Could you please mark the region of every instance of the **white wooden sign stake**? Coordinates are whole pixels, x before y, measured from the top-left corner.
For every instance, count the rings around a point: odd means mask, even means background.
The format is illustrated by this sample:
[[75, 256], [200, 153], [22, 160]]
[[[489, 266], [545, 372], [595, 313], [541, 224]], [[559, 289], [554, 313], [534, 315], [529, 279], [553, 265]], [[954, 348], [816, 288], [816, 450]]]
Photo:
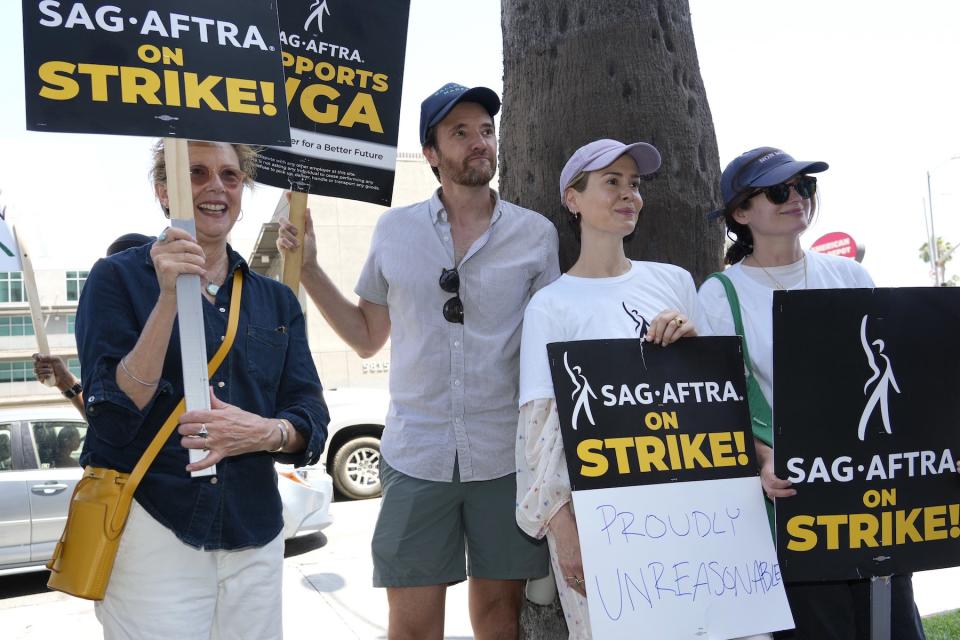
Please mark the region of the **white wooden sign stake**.
[[[20, 258], [24, 284], [29, 304], [34, 331], [38, 347], [38, 352], [45, 355], [50, 355], [50, 350], [45, 330], [45, 324], [41, 307], [38, 289], [30, 255], [22, 235], [17, 232], [15, 225], [10, 225]], [[45, 385], [53, 387], [56, 382], [55, 376], [50, 375], [41, 380]]]
[[[178, 320], [186, 411], [210, 409], [209, 384], [200, 276], [192, 274], [180, 274], [176, 282]], [[196, 227], [193, 211], [193, 199], [189, 173], [188, 140], [176, 138], [164, 138], [164, 149], [171, 224], [175, 228], [186, 230], [192, 237], [196, 237]], [[207, 456], [207, 450], [189, 449], [189, 458], [191, 463], [199, 462]], [[191, 477], [216, 475], [215, 465], [203, 470], [192, 472]]]

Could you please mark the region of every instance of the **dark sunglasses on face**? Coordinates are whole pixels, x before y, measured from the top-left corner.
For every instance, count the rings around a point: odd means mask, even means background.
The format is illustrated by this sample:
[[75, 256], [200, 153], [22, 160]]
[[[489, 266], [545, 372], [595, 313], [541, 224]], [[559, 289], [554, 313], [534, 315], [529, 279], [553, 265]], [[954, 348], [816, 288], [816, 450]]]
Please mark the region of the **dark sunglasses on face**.
[[777, 205], [785, 203], [789, 199], [791, 186], [795, 190], [802, 199], [810, 199], [816, 192], [817, 179], [812, 176], [803, 176], [792, 183], [786, 182], [759, 189], [754, 194], [764, 193], [770, 202]]
[[447, 300], [442, 309], [442, 315], [447, 322], [464, 324], [464, 314], [463, 303], [459, 296], [460, 281], [459, 274], [456, 268], [450, 269], [444, 268], [439, 279], [439, 286], [445, 292], [454, 294], [454, 297]]
[[[219, 176], [220, 181], [225, 188], [232, 189], [242, 185], [245, 175], [243, 172], [236, 169], [227, 168], [220, 171]], [[190, 168], [191, 183], [196, 186], [202, 186], [207, 184], [212, 178], [212, 173], [210, 169], [201, 165], [195, 165]]]

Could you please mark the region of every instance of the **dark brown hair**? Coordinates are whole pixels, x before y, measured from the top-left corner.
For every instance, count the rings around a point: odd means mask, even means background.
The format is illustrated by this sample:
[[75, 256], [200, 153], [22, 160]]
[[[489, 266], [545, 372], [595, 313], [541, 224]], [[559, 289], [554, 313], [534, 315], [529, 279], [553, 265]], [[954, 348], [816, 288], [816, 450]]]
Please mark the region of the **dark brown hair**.
[[[752, 188], [737, 196], [725, 209], [723, 216], [726, 227], [726, 234], [733, 244], [727, 248], [724, 259], [725, 264], [732, 265], [738, 263], [753, 252], [754, 246], [754, 240], [749, 226], [737, 222], [733, 216], [736, 210], [749, 210], [754, 196], [762, 194], [759, 190]], [[819, 191], [812, 199], [808, 223], [812, 223], [818, 211], [819, 197]], [[798, 176], [794, 175], [788, 181]]]
[[[433, 125], [427, 129], [424, 139], [423, 147], [429, 147], [433, 149], [437, 152], [439, 152], [437, 141], [437, 125]], [[430, 165], [432, 171], [439, 183], [440, 179], [440, 173], [438, 167]]]

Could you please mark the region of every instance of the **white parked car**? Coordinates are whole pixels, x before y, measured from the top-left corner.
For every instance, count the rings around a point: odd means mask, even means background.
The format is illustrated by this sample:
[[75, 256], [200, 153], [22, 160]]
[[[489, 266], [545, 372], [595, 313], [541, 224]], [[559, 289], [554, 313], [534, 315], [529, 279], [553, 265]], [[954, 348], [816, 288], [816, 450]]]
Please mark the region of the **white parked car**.
[[[0, 410], [0, 575], [41, 569], [50, 558], [63, 529], [72, 492], [82, 473], [78, 460], [87, 425], [71, 405], [8, 408]], [[277, 464], [279, 490], [282, 497], [285, 539], [322, 529], [332, 523], [329, 508], [333, 492], [331, 477], [319, 466], [295, 469], [291, 466]]]
[[379, 474], [380, 452], [380, 441], [389, 405], [389, 393], [382, 389], [354, 387], [324, 389], [324, 397], [329, 409], [331, 419], [325, 451], [321, 460], [332, 477], [337, 491], [345, 497], [353, 499], [377, 498], [381, 493]]

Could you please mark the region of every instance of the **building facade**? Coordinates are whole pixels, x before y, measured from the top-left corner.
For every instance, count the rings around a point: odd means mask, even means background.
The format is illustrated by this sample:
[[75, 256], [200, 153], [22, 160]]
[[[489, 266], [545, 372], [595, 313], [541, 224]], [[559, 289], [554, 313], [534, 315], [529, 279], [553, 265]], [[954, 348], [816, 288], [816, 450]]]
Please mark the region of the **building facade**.
[[[33, 375], [32, 354], [38, 351], [21, 272], [0, 272], [0, 406], [64, 401], [57, 390], [38, 383]], [[375, 224], [386, 208], [376, 205], [320, 196], [310, 196], [309, 203], [317, 239], [320, 264], [346, 296], [356, 299], [352, 292], [366, 258]], [[370, 359], [361, 359], [336, 335], [301, 289], [299, 293], [304, 310], [311, 351], [325, 387], [358, 386], [386, 388], [389, 372], [390, 343]], [[35, 262], [34, 268], [51, 353], [61, 356], [82, 380], [77, 354], [74, 327], [78, 300], [91, 265], [80, 265], [76, 270], [45, 269], [43, 264]], [[393, 197], [395, 207], [427, 199], [439, 184], [420, 153], [399, 153]], [[281, 197], [270, 222], [263, 224], [255, 240], [236, 238], [235, 248], [248, 258], [252, 269], [278, 279], [283, 263], [276, 248], [277, 218], [287, 214], [286, 198]]]
[[[386, 207], [347, 200], [311, 195], [308, 202], [318, 243], [318, 262], [345, 296], [355, 301], [357, 297], [353, 292], [368, 253], [373, 232], [379, 217], [386, 211]], [[369, 359], [362, 359], [340, 339], [300, 288], [300, 298], [306, 317], [309, 342], [320, 377], [325, 387], [355, 386], [387, 388], [390, 358], [389, 340], [382, 350]], [[427, 199], [439, 185], [427, 162], [420, 153], [398, 153], [393, 197], [393, 206], [404, 206]], [[285, 198], [280, 200], [271, 222], [264, 224], [251, 252], [249, 262], [254, 270], [279, 279], [282, 268], [281, 258], [276, 248], [277, 218], [286, 216], [288, 209]]]
[[[0, 272], [0, 406], [64, 400], [57, 390], [38, 383], [33, 374], [32, 356], [38, 349], [22, 272]], [[47, 338], [52, 353], [61, 356], [75, 374], [80, 374], [75, 338], [76, 307], [90, 266], [74, 270], [53, 270], [37, 269], [35, 264], [35, 273]]]

